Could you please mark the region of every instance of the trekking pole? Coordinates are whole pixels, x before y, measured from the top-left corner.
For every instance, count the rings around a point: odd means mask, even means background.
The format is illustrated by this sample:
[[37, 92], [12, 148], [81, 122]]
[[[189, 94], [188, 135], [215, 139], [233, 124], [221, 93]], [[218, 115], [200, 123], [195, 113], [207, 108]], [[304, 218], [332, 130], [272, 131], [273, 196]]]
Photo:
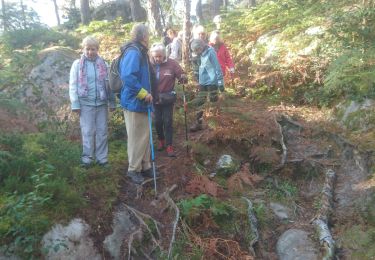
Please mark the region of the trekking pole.
[[188, 141], [188, 137], [187, 120], [187, 105], [185, 93], [185, 84], [182, 84], [183, 89], [183, 93], [184, 113], [185, 132], [186, 146], [186, 151], [188, 155], [189, 152]]
[[152, 132], [152, 128], [151, 111], [151, 105], [149, 105], [148, 108], [148, 119], [149, 123], [150, 139], [151, 157], [152, 162], [153, 176], [154, 180], [154, 184], [155, 196], [157, 195], [156, 176], [155, 161], [154, 147], [153, 144]]

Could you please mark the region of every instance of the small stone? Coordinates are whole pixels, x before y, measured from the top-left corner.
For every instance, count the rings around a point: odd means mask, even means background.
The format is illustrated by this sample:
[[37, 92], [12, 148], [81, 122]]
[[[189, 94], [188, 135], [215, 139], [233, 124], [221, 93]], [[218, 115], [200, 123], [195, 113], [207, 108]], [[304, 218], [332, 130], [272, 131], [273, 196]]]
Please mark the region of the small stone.
[[203, 163], [205, 165], [203, 166], [208, 166], [211, 162], [209, 159], [205, 159]]
[[288, 219], [289, 217], [289, 212], [290, 210], [284, 206], [278, 203], [275, 203], [271, 202], [270, 205], [271, 208], [274, 213], [279, 219], [284, 220]]
[[240, 165], [238, 161], [234, 159], [231, 155], [223, 154], [219, 159], [216, 165], [217, 174], [223, 175], [228, 177], [239, 170]]
[[216, 176], [216, 172], [212, 172], [211, 174], [210, 172], [209, 178], [214, 178]]

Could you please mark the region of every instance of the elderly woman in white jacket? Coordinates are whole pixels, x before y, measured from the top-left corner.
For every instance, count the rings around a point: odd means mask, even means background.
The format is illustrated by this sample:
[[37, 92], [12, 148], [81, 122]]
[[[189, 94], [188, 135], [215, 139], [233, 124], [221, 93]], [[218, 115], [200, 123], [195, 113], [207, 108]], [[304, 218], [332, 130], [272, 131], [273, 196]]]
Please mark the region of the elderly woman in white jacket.
[[80, 117], [80, 125], [81, 129], [83, 150], [81, 159], [82, 165], [86, 167], [95, 162], [102, 166], [108, 165], [108, 142], [107, 138], [108, 132], [108, 103], [111, 109], [115, 109], [114, 97], [113, 93], [109, 90], [107, 82], [108, 74], [107, 65], [103, 59], [98, 55], [99, 43], [95, 38], [89, 36], [84, 38], [82, 43], [83, 51], [81, 58], [74, 61], [71, 68], [69, 86], [69, 93], [72, 111], [78, 113]]

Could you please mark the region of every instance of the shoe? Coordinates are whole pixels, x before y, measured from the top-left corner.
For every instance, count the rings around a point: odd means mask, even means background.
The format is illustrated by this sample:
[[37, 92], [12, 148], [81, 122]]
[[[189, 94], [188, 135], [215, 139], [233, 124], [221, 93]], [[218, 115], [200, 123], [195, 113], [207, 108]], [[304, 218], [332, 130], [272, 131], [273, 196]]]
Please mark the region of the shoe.
[[172, 145], [168, 145], [166, 150], [167, 152], [168, 157], [176, 157], [176, 154], [175, 153]]
[[144, 178], [143, 178], [141, 173], [139, 172], [132, 171], [128, 171], [127, 174], [128, 177], [131, 178], [132, 182], [136, 184], [141, 184], [144, 180]]
[[203, 129], [202, 127], [202, 123], [196, 122], [198, 123], [196, 123], [192, 126], [190, 127], [190, 131], [193, 132], [195, 132]]
[[159, 142], [157, 148], [158, 151], [162, 151], [164, 149], [165, 145], [165, 140], [159, 140]]
[[108, 162], [104, 162], [102, 163], [98, 163], [99, 166], [105, 168], [110, 168], [110, 166]]
[[[152, 178], [154, 177], [153, 173], [152, 168], [148, 168], [150, 169], [145, 170], [144, 169], [141, 173], [144, 178]], [[157, 178], [159, 175], [156, 171], [155, 174]]]
[[93, 165], [90, 163], [81, 162], [80, 167], [87, 169], [91, 167]]

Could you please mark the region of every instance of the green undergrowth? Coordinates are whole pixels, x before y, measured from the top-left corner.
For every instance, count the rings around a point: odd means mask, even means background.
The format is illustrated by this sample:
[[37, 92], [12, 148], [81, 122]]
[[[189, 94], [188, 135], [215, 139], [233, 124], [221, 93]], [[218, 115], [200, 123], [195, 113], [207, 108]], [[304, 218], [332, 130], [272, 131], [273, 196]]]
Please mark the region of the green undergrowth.
[[[15, 254], [25, 259], [40, 258], [40, 241], [45, 232], [54, 224], [60, 222], [65, 223], [82, 212], [90, 212], [91, 203], [100, 204], [102, 213], [109, 212], [118, 194], [118, 182], [121, 175], [111, 168], [102, 168], [98, 166], [86, 169], [80, 167], [80, 159], [81, 147], [79, 143], [69, 141], [61, 134], [47, 132], [35, 134], [18, 134], [0, 133], [0, 244], [4, 246], [5, 252]], [[110, 146], [111, 150], [110, 159], [114, 161], [113, 169], [116, 169], [116, 164], [124, 161], [125, 148], [124, 143], [111, 142]], [[88, 201], [85, 194], [94, 194], [98, 197], [97, 201]]]

